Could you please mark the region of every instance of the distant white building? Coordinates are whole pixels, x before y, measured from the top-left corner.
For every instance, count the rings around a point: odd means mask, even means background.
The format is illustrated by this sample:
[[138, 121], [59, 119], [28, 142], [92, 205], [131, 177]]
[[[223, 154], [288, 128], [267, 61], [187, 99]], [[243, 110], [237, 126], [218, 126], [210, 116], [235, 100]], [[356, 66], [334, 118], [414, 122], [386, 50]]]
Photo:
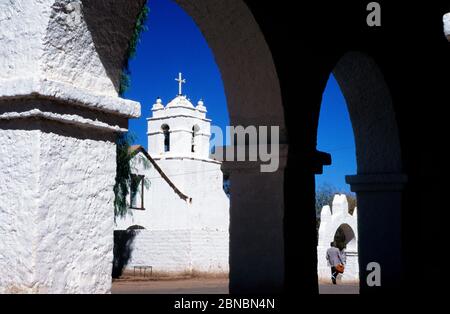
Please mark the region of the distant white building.
[[354, 282], [359, 281], [358, 246], [357, 208], [355, 208], [352, 215], [349, 214], [348, 202], [346, 196], [342, 194], [336, 194], [333, 199], [332, 206], [327, 205], [322, 208], [317, 251], [318, 265], [318, 276], [321, 281], [331, 281], [331, 272], [330, 268], [327, 264], [326, 255], [326, 250], [330, 247], [330, 243], [334, 241], [338, 229], [342, 232], [345, 237], [346, 249], [345, 247], [346, 261], [345, 270], [343, 275], [337, 279], [346, 282]]
[[220, 162], [210, 158], [210, 120], [206, 118], [206, 108], [201, 100], [195, 107], [187, 97], [181, 94], [181, 85], [184, 81], [179, 77], [180, 86], [179, 95], [166, 105], [158, 98], [152, 109], [152, 117], [148, 119], [148, 153], [140, 146], [131, 147], [135, 155], [131, 162], [133, 176], [132, 191], [130, 198], [131, 215], [117, 221], [116, 230], [138, 230], [129, 242], [130, 250], [126, 267], [131, 269], [135, 266], [152, 266], [154, 272], [175, 274], [196, 272], [205, 273], [228, 273], [229, 230], [229, 200], [223, 189], [223, 175]]

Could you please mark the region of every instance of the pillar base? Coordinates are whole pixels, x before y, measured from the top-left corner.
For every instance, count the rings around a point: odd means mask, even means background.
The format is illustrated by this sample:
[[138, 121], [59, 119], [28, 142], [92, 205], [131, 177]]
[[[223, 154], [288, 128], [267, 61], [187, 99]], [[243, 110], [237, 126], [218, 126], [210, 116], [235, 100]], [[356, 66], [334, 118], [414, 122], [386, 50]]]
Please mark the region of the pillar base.
[[[399, 173], [375, 174], [346, 176], [346, 182], [351, 185], [351, 190], [357, 193], [358, 211], [358, 230], [359, 238], [358, 243], [360, 283], [360, 293], [365, 294], [395, 292], [401, 288], [402, 276], [402, 248], [401, 241], [402, 237], [401, 230], [402, 193], [407, 180], [406, 175]], [[374, 262], [379, 265], [379, 284], [374, 284], [373, 269], [367, 266]]]
[[3, 240], [0, 244], [0, 293], [110, 293], [113, 252], [114, 195], [113, 190], [116, 167], [116, 152], [115, 139], [118, 133], [126, 131], [129, 117], [139, 116], [140, 104], [113, 97], [91, 94], [60, 83], [47, 81], [29, 81], [28, 85], [22, 81], [21, 90], [13, 87], [16, 82], [8, 85], [0, 96], [0, 183], [0, 235]]

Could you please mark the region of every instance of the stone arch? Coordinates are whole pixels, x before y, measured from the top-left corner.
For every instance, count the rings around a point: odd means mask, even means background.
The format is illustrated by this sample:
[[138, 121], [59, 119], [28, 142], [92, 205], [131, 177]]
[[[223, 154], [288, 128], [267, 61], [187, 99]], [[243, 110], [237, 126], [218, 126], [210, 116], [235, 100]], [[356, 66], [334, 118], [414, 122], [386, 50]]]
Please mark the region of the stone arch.
[[[212, 51], [221, 74], [226, 96], [231, 125], [275, 125], [280, 126], [280, 134], [283, 144], [286, 138], [286, 132], [280, 85], [271, 52], [262, 32], [248, 7], [242, 0], [220, 1], [196, 0], [174, 0], [194, 21], [202, 33]], [[116, 3], [112, 1], [83, 1], [83, 15], [85, 19], [98, 55], [115, 87], [120, 79], [120, 73], [127, 44], [122, 41], [130, 38], [133, 30], [130, 18], [136, 17], [145, 0], [134, 1], [132, 6], [127, 7], [127, 14], [120, 13], [123, 8], [123, 3]], [[124, 36], [114, 36], [115, 32]]]
[[346, 223], [342, 223], [336, 230], [334, 234], [334, 240], [336, 240], [336, 237], [340, 229], [345, 237], [344, 243], [347, 249], [357, 250], [356, 234], [352, 227], [348, 224]]
[[399, 135], [391, 96], [382, 74], [374, 60], [362, 52], [351, 51], [344, 54], [335, 66], [333, 72], [345, 98], [351, 121], [355, 138], [357, 169], [358, 174], [373, 173], [392, 173], [401, 172], [402, 168]]
[[127, 230], [134, 230], [132, 231], [139, 230], [145, 230], [146, 228], [140, 225], [132, 225], [128, 227]]
[[[220, 1], [200, 0], [174, 0], [193, 20], [201, 31], [213, 53], [223, 81], [231, 126], [279, 126], [280, 144], [280, 162], [277, 172], [264, 174], [260, 173], [260, 162], [252, 162], [223, 164], [230, 174], [232, 201], [230, 211], [230, 292], [275, 292], [283, 290], [284, 278], [284, 255], [283, 222], [284, 201], [283, 195], [284, 170], [287, 154], [287, 134], [279, 80], [270, 49], [259, 26], [245, 2], [241, 0]], [[113, 32], [123, 34], [128, 29], [120, 29], [120, 24], [115, 26], [114, 17], [123, 15], [107, 3], [93, 3], [84, 0], [86, 4], [87, 25], [92, 35], [97, 52], [112, 82], [119, 82], [120, 71], [116, 71], [122, 64], [119, 57], [126, 45], [116, 42], [108, 43], [109, 37], [115, 38]], [[263, 251], [260, 247], [241, 245], [243, 237], [247, 241], [266, 243]], [[140, 0], [129, 9], [133, 11], [135, 6], [142, 7], [144, 0]], [[246, 190], [249, 185], [253, 189], [245, 194], [239, 192]], [[258, 223], [260, 228], [247, 228]], [[100, 27], [99, 21], [106, 23]], [[256, 144], [249, 141], [248, 145]]]
[[[32, 111], [26, 114], [47, 122], [35, 126], [54, 146], [42, 142], [42, 146], [59, 152], [53, 158], [63, 155], [69, 158], [68, 166], [80, 163], [79, 155], [103, 164], [95, 172], [82, 170], [88, 163], [81, 164], [81, 168], [73, 167], [89, 179], [101, 178], [109, 186], [92, 184], [98, 189], [89, 191], [89, 196], [101, 193], [102, 197], [87, 200], [106, 217], [111, 217], [112, 189], [114, 184], [115, 154], [114, 138], [117, 132], [126, 132], [129, 118], [140, 116], [140, 103], [118, 98], [121, 75], [126, 64], [127, 50], [134, 31], [136, 19], [146, 0], [126, 1], [79, 1], [44, 0], [24, 8], [17, 8], [18, 14], [14, 13], [12, 26], [20, 25], [19, 31], [30, 37], [20, 39], [27, 45], [14, 45], [15, 40], [10, 41], [9, 51], [2, 77], [8, 80], [2, 87], [2, 96], [8, 101], [14, 97], [40, 97], [55, 104], [49, 113]], [[279, 126], [281, 144], [286, 144], [286, 131], [280, 86], [272, 55], [261, 30], [244, 1], [175, 0], [195, 21], [213, 52], [223, 80], [231, 124], [246, 126]], [[233, 199], [230, 211], [230, 291], [245, 293], [281, 292], [284, 284], [283, 195], [284, 169], [286, 149], [282, 147], [278, 172], [260, 174], [260, 162], [231, 163], [231, 192]], [[98, 281], [79, 288], [75, 283], [72, 291], [109, 291], [111, 285], [108, 260], [113, 244], [103, 246], [107, 252], [101, 256], [102, 275]], [[78, 154], [68, 153], [54, 147], [58, 141], [45, 128], [51, 119], [64, 123], [64, 129], [55, 127], [68, 143], [63, 148], [70, 152], [77, 150]], [[23, 148], [41, 144], [10, 129], [0, 135], [9, 138], [17, 138]], [[111, 236], [112, 220], [96, 214], [97, 220], [107, 221], [98, 232], [106, 242]], [[49, 291], [62, 292], [67, 286], [60, 275], [61, 284]], [[60, 184], [59, 197], [71, 193], [66, 185]], [[91, 217], [79, 215], [84, 227], [92, 224]], [[39, 170], [45, 173], [48, 162], [36, 165]], [[64, 207], [55, 202], [51, 210], [58, 210]], [[33, 25], [21, 22], [32, 17]], [[19, 55], [30, 61], [24, 66]], [[2, 168], [8, 168], [8, 161], [2, 160]], [[75, 40], [68, 46], [65, 42], [67, 38]], [[64, 112], [58, 115], [52, 114], [62, 108]], [[264, 243], [264, 247], [245, 244]], [[83, 73], [86, 64], [91, 70]], [[20, 212], [12, 205], [11, 212]], [[70, 242], [75, 246], [84, 241]], [[257, 224], [260, 228], [247, 228]], [[82, 127], [72, 128], [73, 123]], [[96, 271], [92, 266], [87, 272]], [[79, 116], [72, 118], [74, 111]], [[37, 185], [36, 189], [47, 187]], [[246, 145], [257, 144], [249, 141]], [[48, 260], [42, 260], [44, 266]]]
[[[71, 209], [69, 214], [79, 220], [78, 226], [90, 226], [94, 223], [84, 209], [89, 208], [85, 206], [76, 211], [69, 202], [57, 203], [62, 195], [73, 193], [73, 186], [81, 183], [86, 184], [86, 179], [93, 179], [98, 173], [88, 171], [87, 165], [92, 163], [94, 158], [102, 164], [100, 175], [104, 176], [100, 181], [112, 185], [114, 177], [110, 175], [114, 170], [114, 154], [115, 148], [111, 142], [110, 133], [124, 130], [127, 126], [127, 118], [138, 117], [140, 113], [139, 104], [115, 97], [113, 89], [108, 88], [107, 93], [103, 87], [96, 84], [88, 85], [95, 88], [86, 91], [86, 85], [79, 80], [59, 82], [48, 80], [49, 73], [41, 70], [41, 52], [50, 47], [42, 42], [45, 37], [48, 17], [56, 0], [41, 0], [25, 6], [18, 2], [2, 4], [7, 18], [1, 19], [0, 23], [9, 31], [2, 49], [5, 60], [0, 66], [0, 74], [2, 81], [1, 100], [11, 105], [6, 111], [9, 115], [4, 115], [3, 128], [0, 133], [1, 139], [6, 139], [4, 147], [26, 147], [26, 150], [15, 149], [4, 155], [10, 157], [1, 161], [1, 169], [9, 169], [16, 165], [9, 160], [22, 160], [21, 165], [31, 165], [32, 171], [7, 173], [7, 177], [16, 184], [17, 190], [8, 190], [0, 195], [6, 195], [1, 200], [9, 210], [6, 214], [19, 215], [17, 221], [25, 221], [24, 226], [14, 232], [17, 236], [11, 239], [15, 245], [7, 246], [4, 255], [8, 257], [9, 265], [17, 265], [23, 269], [30, 269], [34, 274], [28, 275], [25, 271], [21, 278], [3, 272], [0, 281], [2, 288], [12, 281], [25, 291], [30, 291], [30, 286], [37, 290], [44, 286], [46, 292], [58, 293], [65, 292], [108, 292], [110, 288], [110, 272], [103, 271], [97, 282], [87, 282], [81, 287], [78, 281], [71, 285], [63, 281], [72, 278], [82, 278], [72, 271], [71, 276], [55, 276], [55, 272], [39, 271], [40, 267], [46, 270], [53, 261], [48, 254], [38, 261], [27, 258], [32, 255], [37, 246], [30, 246], [30, 243], [45, 244], [51, 241], [37, 241], [28, 231], [27, 224], [33, 224], [38, 219], [45, 219], [43, 215], [35, 216], [31, 213], [41, 213], [36, 204], [52, 203], [53, 207], [47, 209], [56, 212], [54, 208]], [[400, 67], [391, 71], [391, 79], [404, 79], [403, 86], [395, 86], [395, 96], [405, 95], [404, 101], [417, 100], [426, 102], [431, 94], [444, 96], [445, 80], [432, 79], [434, 73], [448, 63], [446, 59], [447, 47], [435, 42], [433, 37], [428, 31], [410, 32], [401, 38], [398, 35], [402, 28], [394, 25], [381, 33], [370, 30], [362, 32], [358, 29], [352, 21], [355, 16], [348, 6], [335, 6], [325, 14], [325, 20], [332, 22], [347, 16], [345, 23], [339, 23], [335, 33], [343, 36], [328, 36], [327, 40], [313, 36], [306, 36], [304, 41], [307, 54], [291, 49], [291, 40], [284, 43], [285, 35], [295, 28], [301, 29], [302, 25], [308, 25], [309, 21], [316, 21], [318, 29], [326, 32], [330, 23], [323, 23], [325, 12], [320, 5], [311, 7], [311, 20], [306, 19], [304, 24], [298, 23], [289, 17], [289, 6], [280, 6], [284, 9], [276, 10], [276, 6], [271, 5], [266, 12], [252, 9], [262, 27], [270, 25], [270, 29], [264, 28], [272, 47], [278, 47], [277, 60], [288, 60], [293, 64], [285, 71], [280, 67], [280, 75], [283, 79], [289, 76], [292, 69], [306, 67], [311, 72], [305, 72], [315, 75], [316, 71], [307, 67], [318, 65], [313, 61], [318, 61], [326, 67], [335, 50], [327, 50], [331, 47], [340, 51], [350, 45], [354, 47], [363, 46], [379, 53], [387, 68], [398, 62]], [[304, 137], [297, 137], [306, 147], [306, 157], [297, 155], [297, 150], [290, 151], [290, 175], [287, 180], [291, 186], [295, 184], [305, 189], [304, 196], [289, 194], [283, 200], [283, 174], [273, 174], [269, 183], [264, 178], [263, 183], [256, 182], [252, 191], [247, 191], [245, 196], [234, 193], [232, 209], [232, 237], [245, 240], [247, 252], [238, 246], [232, 246], [231, 255], [231, 292], [237, 292], [241, 280], [241, 292], [274, 292], [279, 288], [283, 273], [283, 242], [280, 232], [284, 203], [288, 204], [285, 215], [287, 230], [299, 230], [298, 234], [307, 237], [308, 243], [315, 245], [311, 239], [316, 236], [307, 228], [314, 229], [312, 214], [306, 213], [297, 215], [305, 219], [292, 219], [299, 199], [308, 208], [313, 209], [313, 174], [320, 170], [324, 156], [313, 151], [314, 134], [314, 126], [309, 127], [311, 133]], [[226, 7], [220, 0], [176, 0], [202, 28], [203, 32], [215, 54], [224, 79], [230, 110], [232, 123], [251, 124], [256, 121], [263, 122], [280, 122], [284, 132], [284, 119], [281, 113], [281, 98], [274, 68], [267, 49], [256, 44], [263, 42], [262, 46], [266, 47], [260, 31], [242, 0], [226, 0]], [[383, 286], [380, 291], [388, 291], [402, 280], [400, 256], [402, 252], [400, 244], [400, 209], [403, 187], [406, 178], [401, 174], [402, 166], [398, 146], [398, 134], [392, 138], [381, 138], [380, 134], [394, 134], [380, 130], [381, 126], [395, 127], [395, 118], [391, 106], [387, 106], [388, 114], [377, 118], [382, 120], [394, 117], [393, 124], [379, 123], [369, 123], [378, 119], [365, 116], [361, 113], [352, 115], [352, 120], [355, 124], [359, 115], [361, 123], [370, 122], [359, 127], [356, 136], [361, 138], [364, 130], [369, 134], [375, 135], [372, 139], [373, 145], [383, 145], [387, 150], [369, 147], [367, 142], [358, 144], [358, 174], [347, 178], [353, 190], [357, 192], [360, 211], [360, 227], [359, 240], [361, 244], [360, 257], [363, 262], [376, 261], [383, 265]], [[145, 0], [125, 1], [106, 0], [102, 1], [83, 1], [83, 13], [96, 50], [107, 73], [117, 90], [126, 48], [134, 28], [136, 17]], [[433, 125], [439, 125], [433, 118], [444, 119], [434, 110], [423, 110], [427, 130], [424, 134], [428, 142], [426, 146], [430, 153], [416, 160], [405, 154], [405, 161], [408, 161], [408, 171], [414, 177], [409, 188], [411, 195], [424, 190], [432, 190], [430, 186], [438, 188], [439, 184], [429, 184], [437, 181], [436, 173], [443, 168], [439, 148], [440, 138], [435, 136]], [[386, 90], [379, 84], [380, 78], [374, 80], [379, 82], [372, 86], [366, 83], [375, 77], [367, 72], [370, 62], [362, 62], [365, 58], [355, 53], [345, 55], [336, 67], [335, 74], [343, 90], [348, 89], [345, 96], [351, 98], [352, 86], [365, 85], [366, 91], [371, 90], [375, 99]], [[96, 197], [97, 202], [90, 200], [99, 224], [95, 230], [97, 235], [103, 235], [105, 239], [109, 239], [111, 226], [106, 222], [111, 221], [111, 196], [110, 189], [103, 188], [104, 184], [91, 184], [92, 188], [86, 196], [101, 193], [102, 197]], [[44, 158], [36, 160], [33, 153], [39, 150], [44, 152], [47, 148], [51, 149], [49, 156], [56, 152], [68, 159], [64, 164], [87, 174], [86, 176], [76, 181], [69, 191], [68, 185], [60, 184], [61, 172], [55, 171], [54, 177], [49, 175], [47, 164], [58, 170], [58, 165]], [[286, 260], [293, 261], [297, 269], [291, 268], [288, 278], [292, 282], [291, 289], [305, 288], [308, 292], [313, 285], [308, 275], [314, 266], [310, 254], [301, 255], [291, 251], [286, 253]], [[409, 77], [405, 74], [412, 61], [423, 58], [423, 50], [414, 51], [414, 39], [426, 42], [432, 49], [434, 58], [425, 65], [417, 67], [419, 76], [430, 77], [428, 81]], [[25, 114], [17, 115], [22, 109], [22, 100], [30, 101], [29, 107], [47, 107], [46, 104], [36, 104], [35, 97], [41, 97], [55, 105], [51, 113], [58, 113], [59, 107], [63, 107], [65, 112], [55, 115], [28, 110]], [[58, 186], [53, 194], [35, 193], [26, 196], [25, 202], [26, 208], [11, 201], [24, 198], [23, 191], [30, 190], [29, 184], [32, 183], [35, 190], [51, 191], [49, 182], [36, 184], [34, 177], [37, 172], [42, 179], [51, 178]], [[405, 149], [411, 149], [410, 155], [421, 150], [413, 147], [416, 134], [414, 128], [408, 125], [407, 118], [402, 118], [402, 136]], [[409, 207], [407, 217], [416, 216], [413, 221], [419, 221], [423, 217], [420, 203], [408, 197], [405, 207]], [[108, 243], [104, 242], [104, 251], [97, 250], [100, 258], [95, 266], [95, 272], [100, 268], [105, 271], [110, 265]], [[251, 176], [235, 173], [233, 188], [235, 192], [255, 181]], [[387, 41], [398, 42], [393, 49], [397, 52], [381, 52], [379, 46]], [[304, 115], [303, 121], [310, 120], [314, 124], [315, 108], [304, 107], [311, 111]], [[255, 230], [236, 227], [236, 224], [249, 225], [257, 224], [261, 226], [261, 233]], [[353, 99], [356, 103], [367, 104], [374, 101], [365, 98], [363, 93]], [[64, 134], [67, 144], [63, 145], [49, 134], [53, 133]], [[18, 123], [12, 119], [29, 116], [37, 118], [38, 123], [30, 123], [24, 119]], [[426, 20], [435, 21], [434, 9], [423, 13]], [[85, 239], [91, 235], [81, 232], [81, 236], [71, 243], [86, 243]], [[240, 213], [236, 210], [244, 202], [241, 200], [247, 200], [248, 211]], [[290, 102], [289, 91], [291, 85], [287, 84], [282, 87], [285, 92], [286, 102]], [[367, 73], [369, 77], [360, 74], [361, 83], [350, 77], [357, 72]], [[409, 164], [411, 158], [412, 166], [421, 164], [430, 165], [429, 169], [421, 168], [413, 169]], [[88, 144], [88, 140], [93, 143], [85, 146], [85, 150], [74, 154], [81, 144]], [[86, 43], [80, 46], [83, 55], [88, 57]], [[327, 48], [326, 54], [316, 53], [318, 46]], [[363, 153], [365, 149], [369, 149], [373, 164]], [[79, 156], [89, 156], [89, 162], [83, 164]], [[71, 116], [75, 112], [85, 119], [74, 120]], [[380, 161], [387, 154], [394, 156], [393, 160]], [[411, 87], [415, 88], [417, 95], [407, 96]], [[260, 248], [253, 245], [253, 241], [268, 244]], [[52, 119], [63, 125], [54, 126], [48, 122]], [[99, 123], [92, 116], [104, 118], [105, 122]], [[84, 248], [88, 258], [92, 258], [91, 250]], [[43, 136], [52, 146], [45, 142], [39, 143], [41, 139], [37, 136]], [[86, 132], [80, 128], [74, 128], [73, 124], [90, 129]], [[427, 30], [432, 31], [437, 24], [432, 22]], [[64, 71], [67, 67], [55, 67], [55, 71]], [[400, 101], [394, 105], [400, 110], [403, 105]], [[250, 163], [247, 173], [255, 173]], [[250, 107], [257, 111], [247, 117], [245, 114], [252, 111]], [[310, 95], [321, 97], [314, 89]], [[46, 226], [48, 222], [42, 221], [37, 226]], [[253, 72], [243, 71], [239, 68], [257, 70]], [[59, 242], [62, 238], [59, 232], [55, 236]], [[58, 286], [48, 281], [58, 279]], [[417, 112], [418, 116], [417, 121], [420, 122], [422, 112]], [[423, 278], [414, 278], [415, 281], [426, 282]], [[70, 58], [70, 53], [62, 55], [63, 58]], [[421, 8], [410, 13], [422, 13]], [[233, 66], [235, 61], [244, 67]], [[103, 77], [102, 81], [109, 86], [107, 79]], [[22, 133], [31, 134], [28, 140]], [[293, 18], [298, 11], [291, 10]], [[404, 239], [406, 246], [410, 246], [408, 240]], [[86, 274], [85, 269], [81, 269], [80, 274]], [[351, 108], [363, 108], [355, 104]], [[271, 188], [264, 189], [262, 183]], [[383, 223], [383, 234], [379, 227]], [[352, 60], [351, 55], [361, 62]], [[15, 261], [25, 262], [29, 264], [20, 264]], [[303, 223], [298, 221], [311, 221], [311, 223]], [[34, 131], [35, 135], [24, 131]], [[102, 145], [107, 136], [108, 142]], [[406, 257], [413, 254], [407, 251]], [[56, 215], [44, 215], [49, 218]], [[0, 268], [8, 270], [2, 264]], [[405, 231], [406, 236], [412, 231]], [[242, 92], [246, 97], [240, 98]], [[24, 254], [23, 258], [16, 253]], [[406, 278], [407, 283], [413, 280]], [[406, 14], [406, 22], [410, 14]], [[238, 108], [242, 101], [242, 109]], [[19, 216], [24, 212], [27, 216]], [[432, 261], [427, 264], [432, 267]], [[265, 104], [258, 103], [259, 99]], [[253, 208], [261, 209], [256, 212]], [[77, 212], [82, 214], [75, 217]], [[81, 109], [73, 105], [80, 105]], [[79, 196], [77, 200], [85, 198]], [[68, 218], [63, 215], [62, 220]], [[309, 33], [307, 27], [305, 34]], [[289, 20], [294, 22], [284, 23]], [[228, 52], [232, 57], [227, 57]], [[28, 19], [29, 23], [23, 23]], [[276, 117], [270, 117], [275, 113]], [[45, 194], [46, 199], [41, 198]], [[65, 225], [70, 221], [64, 221]], [[409, 262], [405, 266], [411, 266]], [[65, 49], [63, 44], [60, 48]], [[238, 78], [234, 83], [234, 78]], [[314, 46], [311, 50], [310, 45]]]
[[[183, 0], [174, 1], [192, 18], [199, 28], [213, 53], [223, 81], [231, 126], [279, 126], [280, 136], [280, 165], [275, 173], [260, 173], [260, 162], [223, 163], [223, 170], [230, 175], [230, 193], [233, 199], [230, 205], [230, 293], [281, 292], [284, 284], [284, 254], [283, 221], [284, 203], [283, 194], [284, 174], [287, 152], [287, 134], [279, 80], [270, 49], [260, 28], [247, 5], [242, 0], [220, 1], [201, 0], [197, 1]], [[242, 239], [249, 243], [265, 243], [264, 248], [252, 245], [242, 245]], [[257, 223], [260, 228], [247, 228]], [[248, 145], [256, 144], [249, 141]], [[247, 189], [252, 186], [251, 192]]]
[[[328, 227], [329, 233], [325, 235], [324, 239], [320, 241], [321, 244], [328, 245], [328, 247], [330, 243], [334, 241], [336, 233], [337, 233], [338, 229], [342, 227], [344, 228], [344, 232], [347, 239], [347, 235], [349, 235], [352, 237], [349, 239], [357, 239], [357, 227], [356, 218], [352, 220], [352, 217], [343, 217], [342, 219], [331, 223]], [[355, 248], [357, 252], [357, 247], [355, 247]], [[355, 241], [354, 244], [356, 244]]]
[[280, 133], [285, 136], [285, 126], [280, 87], [278, 78], [270, 50], [258, 25], [249, 9], [242, 0], [234, 0], [226, 2], [202, 0], [198, 1], [180, 0], [174, 1], [193, 19], [201, 31], [212, 51], [221, 74], [224, 85], [231, 125], [280, 125]]
[[[361, 281], [361, 292], [368, 291], [364, 277], [366, 273], [366, 265], [372, 261], [382, 264], [384, 273], [387, 278], [397, 278], [401, 267], [401, 217], [402, 193], [407, 179], [403, 172], [401, 149], [399, 134], [393, 103], [389, 89], [379, 68], [374, 59], [361, 52], [351, 51], [343, 55], [334, 67], [333, 72], [346, 100], [355, 139], [357, 167], [357, 174], [346, 176], [346, 182], [350, 184], [352, 192], [356, 192], [359, 212], [358, 219], [358, 252]], [[399, 281], [393, 280], [392, 285], [398, 285]]]

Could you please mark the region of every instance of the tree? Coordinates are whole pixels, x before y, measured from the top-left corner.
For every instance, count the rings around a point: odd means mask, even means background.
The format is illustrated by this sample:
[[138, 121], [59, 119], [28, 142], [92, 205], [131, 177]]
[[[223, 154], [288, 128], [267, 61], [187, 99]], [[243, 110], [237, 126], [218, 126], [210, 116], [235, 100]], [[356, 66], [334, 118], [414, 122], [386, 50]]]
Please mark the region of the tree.
[[316, 191], [316, 200], [315, 204], [316, 218], [316, 227], [317, 237], [318, 235], [319, 228], [320, 226], [320, 221], [321, 211], [324, 205], [332, 205], [333, 198], [337, 190], [335, 187], [328, 183], [325, 183], [318, 187]]
[[[131, 160], [136, 156], [138, 152], [137, 150], [133, 151], [131, 149], [131, 144], [134, 140], [135, 136], [128, 133], [118, 134], [116, 141], [116, 173], [114, 191], [115, 196], [114, 203], [114, 211], [115, 217], [123, 217], [127, 214], [130, 206], [127, 201], [128, 194], [135, 195], [141, 179], [140, 177], [133, 175], [133, 171], [137, 171], [132, 167]], [[148, 169], [152, 166], [147, 158], [139, 155], [133, 162], [134, 166], [142, 165], [144, 169]], [[143, 183], [145, 188], [149, 188], [150, 184], [150, 180], [145, 177]]]

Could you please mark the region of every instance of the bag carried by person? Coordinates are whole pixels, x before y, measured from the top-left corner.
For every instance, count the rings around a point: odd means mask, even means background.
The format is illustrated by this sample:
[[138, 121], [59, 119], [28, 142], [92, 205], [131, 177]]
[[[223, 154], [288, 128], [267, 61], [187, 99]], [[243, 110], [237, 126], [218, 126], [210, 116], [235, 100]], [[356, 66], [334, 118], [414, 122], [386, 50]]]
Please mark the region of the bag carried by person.
[[336, 266], [336, 270], [338, 273], [342, 273], [340, 274], [344, 273], [344, 270], [345, 268], [343, 264], [339, 264]]

